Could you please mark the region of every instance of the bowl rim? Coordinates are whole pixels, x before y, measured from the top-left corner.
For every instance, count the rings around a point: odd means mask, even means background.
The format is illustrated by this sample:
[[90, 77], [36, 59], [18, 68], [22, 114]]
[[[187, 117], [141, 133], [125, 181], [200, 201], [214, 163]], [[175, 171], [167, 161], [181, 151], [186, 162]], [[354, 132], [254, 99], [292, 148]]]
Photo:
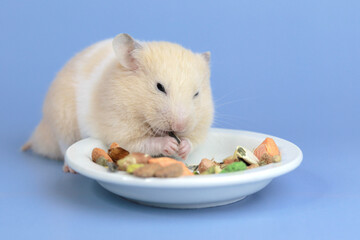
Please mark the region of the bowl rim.
[[294, 151], [296, 156], [286, 162], [274, 163], [259, 167], [260, 168], [249, 169], [245, 171], [231, 173], [211, 175], [199, 175], [176, 178], [169, 178], [165, 179], [157, 178], [139, 178], [123, 172], [110, 173], [104, 168], [90, 161], [85, 161], [73, 160], [80, 158], [89, 160], [89, 155], [83, 154], [84, 150], [80, 151], [78, 150], [86, 148], [86, 152], [91, 152], [95, 145], [103, 145], [100, 140], [93, 138], [86, 138], [75, 143], [68, 148], [65, 154], [65, 160], [68, 165], [78, 173], [85, 176], [98, 181], [121, 185], [136, 187], [179, 188], [209, 187], [230, 185], [237, 184], [244, 184], [252, 182], [256, 182], [277, 177], [293, 170], [301, 164], [303, 158], [303, 154], [300, 148], [294, 144], [286, 140], [266, 134], [242, 130], [219, 128], [211, 128], [210, 131], [216, 133], [245, 134], [252, 137], [263, 138], [270, 137], [284, 145], [292, 151]]

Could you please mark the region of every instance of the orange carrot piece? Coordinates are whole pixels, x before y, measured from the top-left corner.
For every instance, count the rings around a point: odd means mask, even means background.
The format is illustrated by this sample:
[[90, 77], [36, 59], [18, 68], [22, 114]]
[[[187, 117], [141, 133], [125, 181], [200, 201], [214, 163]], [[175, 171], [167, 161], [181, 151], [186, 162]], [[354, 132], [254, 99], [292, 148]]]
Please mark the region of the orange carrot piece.
[[163, 167], [165, 167], [175, 163], [176, 164], [180, 164], [183, 168], [183, 174], [180, 176], [187, 176], [194, 175], [193, 172], [188, 169], [184, 163], [172, 158], [166, 157], [162, 157], [158, 158], [152, 158], [148, 160], [149, 164], [157, 163]]
[[180, 162], [172, 158], [166, 157], [161, 157], [159, 158], [152, 158], [148, 160], [150, 161], [148, 161], [150, 164], [155, 163], [157, 163], [163, 167], [167, 166], [174, 163], [176, 163]]
[[266, 138], [254, 151], [254, 155], [260, 160], [265, 157], [269, 159], [269, 155], [272, 159], [272, 161], [276, 162], [280, 161], [281, 157], [280, 156], [280, 152], [275, 142], [272, 138]]
[[110, 149], [120, 147], [118, 144], [119, 143], [114, 142], [110, 145]]
[[109, 162], [113, 162], [113, 161], [107, 153], [108, 152], [106, 152], [102, 149], [98, 148], [94, 148], [92, 152], [92, 161], [96, 162], [97, 159], [102, 156], [103, 157]]

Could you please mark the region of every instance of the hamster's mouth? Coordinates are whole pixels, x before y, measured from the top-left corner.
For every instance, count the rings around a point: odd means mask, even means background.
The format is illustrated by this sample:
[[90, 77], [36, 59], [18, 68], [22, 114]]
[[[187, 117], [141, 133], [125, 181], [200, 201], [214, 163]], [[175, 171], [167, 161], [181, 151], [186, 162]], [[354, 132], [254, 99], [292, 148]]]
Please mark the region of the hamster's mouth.
[[153, 126], [149, 124], [148, 125], [150, 134], [155, 137], [162, 137], [171, 135], [175, 134], [177, 136], [183, 135], [185, 132], [186, 131], [180, 132], [176, 132], [170, 129], [164, 129]]
[[161, 137], [166, 136], [179, 135], [182, 133], [180, 132], [175, 132], [171, 130], [166, 129], [166, 130], [158, 128], [151, 127], [153, 134], [156, 137]]
[[170, 132], [171, 131], [161, 129], [159, 128], [152, 128], [152, 133], [153, 131], [154, 136], [160, 137], [164, 136], [168, 136]]
[[161, 131], [158, 136], [157, 134], [154, 136], [158, 137], [169, 136], [175, 138], [178, 144], [182, 143], [181, 142], [181, 140], [176, 132], [172, 131], [159, 130], [157, 131]]

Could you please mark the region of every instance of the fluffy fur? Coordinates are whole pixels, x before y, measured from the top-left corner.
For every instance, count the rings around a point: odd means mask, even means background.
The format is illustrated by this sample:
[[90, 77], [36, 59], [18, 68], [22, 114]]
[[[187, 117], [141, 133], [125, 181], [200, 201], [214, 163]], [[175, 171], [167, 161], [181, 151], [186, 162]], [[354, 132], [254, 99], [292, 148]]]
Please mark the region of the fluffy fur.
[[[62, 159], [66, 149], [75, 142], [85, 137], [91, 137], [98, 138], [108, 144], [116, 142], [129, 151], [144, 152], [155, 155], [159, 154], [172, 155], [177, 154], [185, 159], [192, 148], [203, 141], [212, 122], [214, 112], [210, 86], [209, 53], [198, 54], [184, 48], [179, 45], [167, 42], [140, 42], [136, 41], [126, 34], [120, 34], [112, 40], [106, 40], [93, 45], [78, 54], [70, 60], [58, 74], [51, 86], [44, 102], [43, 113], [43, 118], [24, 148], [31, 148], [37, 153], [48, 157]], [[174, 131], [183, 140], [179, 147], [175, 140], [167, 135], [167, 131]], [[157, 87], [158, 82], [163, 85], [166, 93], [160, 91]]]

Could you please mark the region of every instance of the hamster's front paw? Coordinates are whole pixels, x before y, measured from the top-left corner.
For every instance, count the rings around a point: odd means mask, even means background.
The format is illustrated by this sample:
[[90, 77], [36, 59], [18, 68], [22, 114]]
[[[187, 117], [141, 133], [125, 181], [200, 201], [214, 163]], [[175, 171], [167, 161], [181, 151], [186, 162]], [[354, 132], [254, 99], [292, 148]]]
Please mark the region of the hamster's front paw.
[[192, 145], [189, 139], [185, 138], [181, 139], [181, 142], [179, 146], [178, 154], [181, 158], [185, 160], [190, 152], [192, 147]]
[[71, 169], [65, 162], [63, 166], [63, 170], [66, 174], [67, 172], [75, 174], [77, 173], [72, 169]]
[[173, 137], [167, 136], [166, 137], [162, 137], [160, 138], [161, 150], [161, 154], [169, 156], [175, 155], [178, 151], [179, 146], [178, 145], [177, 141]]

